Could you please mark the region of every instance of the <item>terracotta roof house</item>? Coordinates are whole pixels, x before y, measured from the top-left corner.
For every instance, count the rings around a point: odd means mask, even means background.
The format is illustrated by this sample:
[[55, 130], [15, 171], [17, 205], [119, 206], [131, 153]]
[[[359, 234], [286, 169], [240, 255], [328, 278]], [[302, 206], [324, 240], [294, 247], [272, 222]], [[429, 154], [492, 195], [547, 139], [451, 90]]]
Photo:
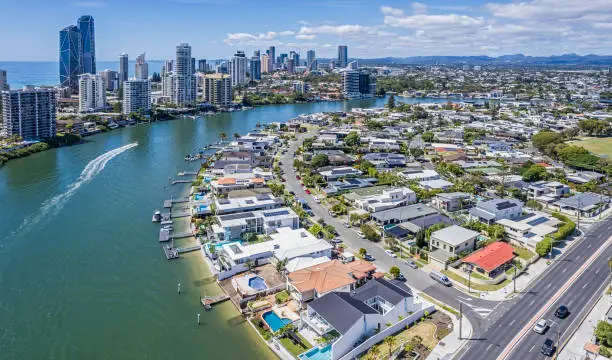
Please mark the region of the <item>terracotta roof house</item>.
[[374, 265], [369, 262], [361, 260], [345, 263], [338, 260], [332, 260], [323, 263], [292, 272], [287, 276], [288, 288], [293, 297], [297, 300], [302, 303], [315, 299], [333, 291], [342, 291], [346, 292], [354, 290], [358, 284], [364, 283], [372, 274], [376, 269]]
[[506, 269], [515, 257], [514, 250], [510, 245], [504, 242], [495, 242], [477, 251], [463, 259], [463, 263], [473, 267], [473, 270], [481, 274], [494, 278]]

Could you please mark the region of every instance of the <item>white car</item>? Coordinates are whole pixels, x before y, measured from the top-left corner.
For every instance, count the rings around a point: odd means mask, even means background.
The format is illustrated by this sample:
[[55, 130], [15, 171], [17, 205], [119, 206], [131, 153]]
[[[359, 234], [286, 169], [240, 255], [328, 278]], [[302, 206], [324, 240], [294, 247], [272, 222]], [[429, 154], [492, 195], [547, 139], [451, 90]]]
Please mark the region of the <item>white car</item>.
[[546, 331], [548, 327], [548, 323], [547, 322], [545, 319], [541, 319], [534, 325], [533, 330], [533, 331], [539, 334], [544, 334]]
[[393, 258], [397, 258], [397, 256], [393, 251], [389, 250], [385, 250], [385, 254], [386, 253]]
[[364, 234], [360, 231], [356, 231], [357, 235], [361, 238], [364, 239], [366, 238]]
[[316, 203], [320, 203], [322, 201], [318, 198], [320, 197], [314, 196], [313, 197], [313, 198]]

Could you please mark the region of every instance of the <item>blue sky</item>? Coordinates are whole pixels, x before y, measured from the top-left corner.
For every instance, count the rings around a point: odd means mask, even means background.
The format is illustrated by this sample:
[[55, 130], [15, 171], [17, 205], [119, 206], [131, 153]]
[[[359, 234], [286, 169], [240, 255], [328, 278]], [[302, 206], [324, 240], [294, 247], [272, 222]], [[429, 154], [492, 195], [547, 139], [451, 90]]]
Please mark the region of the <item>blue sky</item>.
[[277, 45], [277, 53], [298, 50], [304, 55], [308, 49], [315, 49], [320, 57], [335, 57], [337, 44], [348, 44], [350, 57], [370, 58], [388, 56], [449, 55], [497, 55], [523, 53], [529, 55], [548, 55], [574, 52], [580, 54], [612, 54], [612, 0], [527, 0], [519, 2], [496, 0], [484, 1], [476, 0], [460, 1], [442, 0], [415, 2], [400, 0], [315, 0], [292, 1], [281, 0], [148, 0], [0, 0], [0, 32], [2, 39], [0, 61], [23, 60], [41, 61], [58, 59], [58, 30], [75, 22], [80, 15], [94, 15], [96, 31], [96, 51], [98, 60], [115, 60], [121, 52], [127, 52], [132, 59], [137, 53], [146, 52], [149, 59], [163, 59], [172, 57], [177, 43], [190, 42], [195, 58], [229, 58], [235, 50], [245, 50], [249, 55], [254, 49]]

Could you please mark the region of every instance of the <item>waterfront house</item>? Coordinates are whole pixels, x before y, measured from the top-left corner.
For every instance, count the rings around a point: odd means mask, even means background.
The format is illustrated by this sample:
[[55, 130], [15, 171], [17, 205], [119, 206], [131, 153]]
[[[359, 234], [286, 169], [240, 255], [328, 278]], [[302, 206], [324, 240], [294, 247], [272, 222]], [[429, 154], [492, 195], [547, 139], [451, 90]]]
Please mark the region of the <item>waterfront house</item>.
[[416, 202], [416, 195], [414, 191], [406, 187], [384, 190], [383, 190], [382, 194], [374, 195], [361, 198], [356, 200], [357, 207], [372, 213], [414, 203]]
[[503, 219], [512, 219], [520, 217], [522, 214], [522, 207], [523, 203], [521, 201], [514, 199], [491, 199], [493, 200], [481, 201], [477, 203], [474, 208], [470, 209], [469, 214], [472, 219], [485, 223], [489, 225], [494, 223], [496, 221]]
[[210, 183], [213, 194], [217, 195], [222, 194], [226, 194], [234, 190], [240, 190], [256, 188], [262, 188], [265, 184], [265, 179], [256, 177], [250, 178], [225, 177], [214, 180]]
[[262, 210], [228, 214], [215, 216], [216, 223], [211, 226], [212, 233], [215, 238], [220, 241], [228, 241], [240, 239], [244, 233], [265, 234], [269, 234], [275, 230], [282, 227], [288, 227], [296, 230], [299, 226], [299, 218], [295, 212], [290, 208], [285, 207], [268, 210]]
[[472, 251], [476, 246], [477, 238], [479, 234], [478, 232], [455, 225], [450, 226], [431, 233], [430, 246], [431, 252], [429, 256], [430, 260], [436, 262], [444, 267], [445, 267], [449, 259], [455, 257], [464, 252]]
[[234, 198], [215, 198], [215, 211], [217, 215], [220, 215], [233, 213], [260, 210], [267, 210], [281, 207], [285, 204], [282, 199], [275, 197], [271, 194], [259, 194], [255, 196], [251, 196]]
[[362, 286], [350, 292], [330, 292], [308, 303], [306, 310], [300, 314], [300, 329], [307, 328], [321, 337], [327, 335], [332, 337], [329, 360], [335, 360], [343, 358], [350, 359], [358, 357], [373, 345], [381, 341], [386, 337], [394, 334], [422, 317], [425, 311], [429, 313], [435, 311], [435, 307], [431, 304], [415, 297], [411, 288], [399, 281], [376, 278], [367, 282]]
[[287, 279], [287, 288], [295, 300], [302, 304], [325, 295], [330, 292], [335, 291], [347, 292], [355, 289], [358, 284], [363, 284], [375, 272], [376, 268], [372, 263], [362, 260], [356, 260], [348, 263], [344, 263], [339, 260], [331, 260], [326, 262], [294, 271], [288, 274]]
[[514, 253], [514, 249], [508, 244], [504, 242], [494, 242], [462, 259], [463, 267], [469, 270], [475, 271], [479, 274], [490, 278], [494, 278], [505, 271], [508, 267], [512, 266], [512, 262], [516, 256]]

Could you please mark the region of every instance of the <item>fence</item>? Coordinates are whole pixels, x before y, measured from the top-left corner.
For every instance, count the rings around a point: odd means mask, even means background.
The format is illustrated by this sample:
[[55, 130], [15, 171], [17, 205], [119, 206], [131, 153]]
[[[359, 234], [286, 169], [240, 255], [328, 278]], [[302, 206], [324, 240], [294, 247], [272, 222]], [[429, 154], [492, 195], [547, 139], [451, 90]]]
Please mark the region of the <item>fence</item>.
[[[390, 336], [400, 331], [409, 325], [415, 322], [419, 319], [424, 316], [424, 312], [426, 311], [430, 314], [436, 311], [434, 304], [429, 306], [416, 312], [397, 323], [385, 329], [369, 338], [364, 342], [355, 347], [355, 348], [340, 358], [340, 360], [347, 360], [355, 358], [362, 353], [368, 350], [372, 346], [384, 340], [388, 336]], [[333, 354], [333, 347], [332, 352]]]

